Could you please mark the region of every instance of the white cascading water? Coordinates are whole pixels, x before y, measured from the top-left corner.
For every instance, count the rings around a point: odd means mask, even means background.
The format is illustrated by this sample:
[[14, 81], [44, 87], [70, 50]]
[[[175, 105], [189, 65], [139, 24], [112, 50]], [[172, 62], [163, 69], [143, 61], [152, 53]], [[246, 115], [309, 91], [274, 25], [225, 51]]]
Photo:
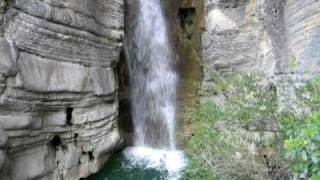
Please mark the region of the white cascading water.
[[176, 175], [185, 165], [185, 160], [182, 152], [176, 150], [175, 143], [175, 113], [176, 106], [177, 76], [174, 67], [174, 61], [172, 47], [170, 43], [165, 20], [162, 10], [160, 0], [138, 0], [138, 10], [133, 20], [130, 37], [126, 39], [126, 50], [127, 60], [130, 78], [132, 107], [132, 115], [134, 126], [134, 147], [125, 149], [124, 153], [127, 158], [139, 165], [144, 162], [148, 167], [157, 168], [166, 169], [173, 180]]

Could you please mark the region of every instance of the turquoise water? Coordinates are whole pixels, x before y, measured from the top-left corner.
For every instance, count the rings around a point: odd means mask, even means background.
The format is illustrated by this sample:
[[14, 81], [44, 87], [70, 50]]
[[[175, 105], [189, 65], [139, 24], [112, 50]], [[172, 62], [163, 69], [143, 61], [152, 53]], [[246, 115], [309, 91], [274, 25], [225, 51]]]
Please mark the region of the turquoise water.
[[169, 174], [165, 171], [161, 171], [154, 169], [136, 165], [134, 166], [127, 160], [125, 158], [122, 154], [116, 154], [107, 164], [107, 165], [96, 174], [92, 175], [86, 179], [84, 180], [166, 180], [168, 175]]

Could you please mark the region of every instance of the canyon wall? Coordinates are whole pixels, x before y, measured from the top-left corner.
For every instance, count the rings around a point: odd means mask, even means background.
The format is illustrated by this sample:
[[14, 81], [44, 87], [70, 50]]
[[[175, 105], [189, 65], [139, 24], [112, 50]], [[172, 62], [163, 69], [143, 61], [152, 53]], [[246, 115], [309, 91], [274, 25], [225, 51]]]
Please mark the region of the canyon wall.
[[[202, 37], [203, 51], [203, 63], [209, 68], [213, 68], [219, 71], [227, 72], [234, 70], [260, 70], [266, 73], [272, 74], [275, 72], [283, 71], [283, 63], [286, 58], [286, 27], [285, 23], [286, 19], [285, 1], [261, 0], [205, 0], [205, 30]], [[205, 77], [206, 80], [210, 78], [210, 74], [206, 70]]]
[[[319, 55], [320, 33], [320, 25], [318, 20], [320, 16], [319, 6], [320, 2], [316, 0], [247, 0], [204, 0], [205, 7], [204, 24], [205, 31], [202, 36], [203, 53], [203, 61], [205, 66], [209, 69], [215, 69], [219, 71], [226, 72], [233, 70], [240, 70], [244, 71], [251, 70], [256, 70], [272, 75], [281, 75], [314, 73], [319, 71], [320, 53]], [[209, 71], [205, 71], [205, 81], [210, 81], [210, 75]]]
[[118, 110], [118, 105], [116, 65], [119, 59], [122, 45], [123, 30], [124, 2], [120, 0], [70, 0], [66, 1], [58, 0], [20, 0], [8, 1], [0, 0], [1, 25], [0, 52], [0, 165], [1, 179], [79, 179], [99, 170], [122, 141], [117, 128]]
[[[79, 179], [99, 170], [113, 152], [123, 142], [118, 127], [118, 113], [123, 126], [126, 139], [130, 144], [131, 124], [125, 120], [130, 116], [127, 70], [125, 66], [124, 54], [120, 55], [124, 33], [124, 0], [0, 0], [0, 165], [0, 176], [4, 179]], [[180, 83], [178, 97], [178, 118], [183, 120], [189, 107], [195, 106], [197, 87], [193, 82], [200, 81], [203, 74], [204, 86], [214, 81], [212, 71], [229, 72], [233, 70], [247, 71], [256, 70], [267, 74], [279, 81], [286, 82], [291, 79], [298, 80], [305, 75], [317, 73], [320, 69], [320, 1], [315, 0], [176, 0], [174, 1], [163, 1], [173, 43], [177, 54], [177, 70], [180, 74]], [[289, 89], [285, 88], [282, 92], [283, 96], [288, 96]], [[120, 115], [118, 111], [118, 99], [120, 99]], [[125, 77], [120, 77], [118, 86], [118, 73]]]
[[292, 72], [299, 74], [308, 73], [316, 73], [320, 71], [320, 1], [316, 0], [288, 0], [287, 3], [287, 37], [288, 41], [287, 43], [288, 49], [289, 63]]
[[320, 1], [314, 0], [204, 0], [204, 21], [202, 39], [202, 59], [204, 76], [203, 81], [204, 87], [209, 87], [216, 83], [213, 70], [225, 73], [233, 71], [256, 71], [267, 75], [273, 84], [277, 84], [277, 92], [279, 96], [279, 102], [285, 107], [296, 107], [295, 98], [295, 88], [306, 80], [311, 78], [320, 71], [320, 24], [319, 20], [320, 16]]

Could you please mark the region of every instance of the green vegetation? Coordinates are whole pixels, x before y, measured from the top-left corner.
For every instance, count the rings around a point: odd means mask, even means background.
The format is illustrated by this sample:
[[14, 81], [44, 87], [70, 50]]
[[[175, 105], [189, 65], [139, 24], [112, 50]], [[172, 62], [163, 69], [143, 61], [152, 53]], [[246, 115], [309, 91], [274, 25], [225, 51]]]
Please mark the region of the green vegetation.
[[295, 71], [299, 63], [298, 59], [296, 57], [293, 53], [290, 53], [288, 64], [289, 68], [291, 71]]
[[286, 138], [284, 142], [285, 152], [285, 156], [287, 160], [289, 160], [292, 171], [295, 178], [297, 179], [301, 178], [302, 179], [310, 178], [314, 180], [320, 180], [320, 118], [320, 112], [316, 112], [310, 117], [303, 120], [298, 120], [292, 121], [292, 119], [289, 120], [290, 123], [287, 124], [284, 129], [285, 135]]
[[318, 180], [320, 171], [320, 149], [319, 145], [320, 135], [320, 113], [318, 113], [320, 101], [320, 79], [308, 82], [304, 85], [296, 89], [295, 100], [304, 111], [298, 112], [289, 108], [280, 110], [281, 105], [278, 100], [279, 96], [277, 86], [267, 79], [261, 74], [254, 73], [250, 74], [244, 74], [240, 73], [227, 75], [223, 78], [214, 73], [213, 80], [218, 85], [206, 87], [201, 86], [199, 89], [199, 99], [201, 99], [197, 107], [193, 109], [191, 117], [191, 123], [192, 133], [186, 147], [186, 151], [190, 158], [189, 165], [185, 172], [184, 179], [224, 179], [228, 180], [237, 179], [290, 179], [293, 177]]
[[311, 116], [299, 118], [293, 116], [283, 119], [283, 135], [285, 138], [284, 142], [285, 154], [285, 158], [290, 162], [289, 164], [291, 168], [293, 176], [297, 179], [305, 179], [320, 180], [320, 106], [319, 108], [320, 100], [320, 75], [314, 80], [307, 83], [307, 84], [300, 93], [306, 92], [309, 93], [299, 98], [308, 106], [312, 114]]

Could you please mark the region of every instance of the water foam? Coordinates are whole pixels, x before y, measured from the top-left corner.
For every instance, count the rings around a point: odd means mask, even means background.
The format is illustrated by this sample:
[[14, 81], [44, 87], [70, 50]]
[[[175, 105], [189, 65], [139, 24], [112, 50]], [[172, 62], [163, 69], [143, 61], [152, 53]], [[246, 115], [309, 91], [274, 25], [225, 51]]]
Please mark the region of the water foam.
[[181, 171], [186, 167], [187, 163], [187, 161], [182, 151], [174, 150], [155, 149], [141, 146], [136, 146], [138, 147], [129, 147], [124, 150], [123, 153], [126, 159], [130, 162], [131, 166], [138, 166], [146, 168], [150, 168], [155, 169], [161, 171], [166, 171], [168, 174], [168, 179], [170, 180], [174, 180], [179, 179], [181, 175]]

